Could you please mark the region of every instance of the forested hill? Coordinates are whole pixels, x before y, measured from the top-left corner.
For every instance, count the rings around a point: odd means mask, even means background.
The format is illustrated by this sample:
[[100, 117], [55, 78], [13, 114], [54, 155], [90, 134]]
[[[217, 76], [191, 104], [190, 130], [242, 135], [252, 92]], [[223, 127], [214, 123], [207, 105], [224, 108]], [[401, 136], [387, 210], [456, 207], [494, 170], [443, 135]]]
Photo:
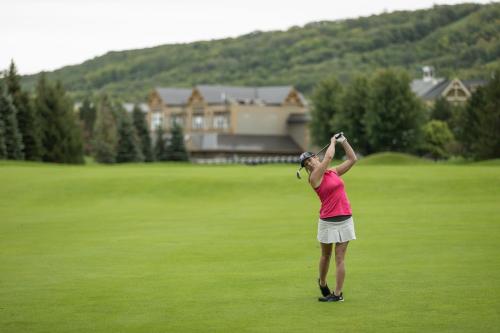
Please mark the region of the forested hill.
[[[492, 67], [500, 65], [500, 3], [494, 3], [486, 5], [466, 4], [447, 6], [436, 6], [430, 9], [414, 11], [402, 11], [348, 20], [314, 22], [301, 27], [293, 27], [285, 31], [255, 32], [235, 38], [179, 44], [165, 45], [151, 48], [107, 53], [78, 65], [65, 67], [47, 74], [50, 79], [60, 79], [73, 96], [78, 99], [90, 92], [107, 91], [126, 100], [143, 99], [154, 86], [191, 86], [195, 84], [265, 85], [292, 84], [308, 94], [319, 80], [330, 74], [336, 75], [341, 81], [347, 81], [356, 74], [369, 72], [378, 68], [391, 66], [405, 68], [415, 77], [420, 76], [420, 68], [424, 65], [434, 65], [438, 76], [459, 76], [463, 78], [488, 77]], [[38, 75], [23, 77], [23, 84], [32, 90]]]

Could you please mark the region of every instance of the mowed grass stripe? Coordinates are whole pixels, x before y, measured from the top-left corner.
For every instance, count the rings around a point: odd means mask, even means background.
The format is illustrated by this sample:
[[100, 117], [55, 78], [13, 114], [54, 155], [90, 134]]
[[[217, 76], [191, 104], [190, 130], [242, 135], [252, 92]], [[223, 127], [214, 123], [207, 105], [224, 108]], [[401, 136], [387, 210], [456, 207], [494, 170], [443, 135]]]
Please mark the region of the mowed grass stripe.
[[238, 331], [251, 332], [325, 332], [338, 329], [347, 332], [420, 332], [424, 330], [438, 332], [495, 332], [499, 324], [500, 271], [498, 243], [500, 236], [500, 168], [492, 166], [457, 166], [435, 165], [401, 166], [356, 166], [344, 178], [354, 212], [358, 239], [350, 244], [347, 257], [346, 301], [342, 304], [321, 304], [317, 302], [318, 291], [315, 284], [319, 249], [316, 239], [316, 222], [319, 202], [305, 180], [295, 180], [295, 166], [204, 166], [173, 164], [74, 167], [32, 164], [3, 163], [0, 167], [0, 332], [226, 332]]

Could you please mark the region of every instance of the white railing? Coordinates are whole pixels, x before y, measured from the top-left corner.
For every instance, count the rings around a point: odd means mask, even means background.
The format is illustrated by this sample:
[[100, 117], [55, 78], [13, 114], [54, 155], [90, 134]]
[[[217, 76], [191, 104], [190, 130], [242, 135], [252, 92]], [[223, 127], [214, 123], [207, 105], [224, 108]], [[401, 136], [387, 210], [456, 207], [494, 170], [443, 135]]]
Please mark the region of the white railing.
[[240, 164], [255, 165], [264, 164], [295, 163], [299, 163], [298, 156], [294, 155], [283, 155], [279, 156], [239, 156], [225, 157], [203, 158], [191, 158], [191, 162], [198, 164]]

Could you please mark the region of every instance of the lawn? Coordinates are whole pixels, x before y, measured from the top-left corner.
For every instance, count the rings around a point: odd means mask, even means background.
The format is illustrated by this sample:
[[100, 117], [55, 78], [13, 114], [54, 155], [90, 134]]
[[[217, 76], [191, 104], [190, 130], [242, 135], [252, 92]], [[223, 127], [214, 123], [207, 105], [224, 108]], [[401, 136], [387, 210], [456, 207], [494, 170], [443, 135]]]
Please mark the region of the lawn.
[[[305, 181], [295, 179], [295, 166], [204, 166], [172, 164], [107, 166], [62, 166], [0, 162], [0, 332], [336, 332], [498, 332], [500, 325], [500, 167], [496, 165], [357, 165], [344, 178], [354, 214], [358, 239], [350, 244], [347, 254], [347, 272], [343, 303], [319, 303], [316, 283], [319, 248], [316, 239], [318, 200]], [[329, 284], [334, 285], [332, 273]]]

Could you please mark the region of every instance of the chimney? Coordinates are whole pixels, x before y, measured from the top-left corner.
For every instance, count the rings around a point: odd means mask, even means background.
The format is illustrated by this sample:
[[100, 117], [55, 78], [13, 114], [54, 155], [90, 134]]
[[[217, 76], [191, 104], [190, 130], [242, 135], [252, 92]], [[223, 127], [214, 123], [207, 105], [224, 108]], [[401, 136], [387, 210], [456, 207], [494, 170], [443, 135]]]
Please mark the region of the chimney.
[[435, 81], [434, 76], [434, 68], [430, 66], [425, 66], [422, 68], [423, 74], [423, 80], [424, 82], [428, 82]]

